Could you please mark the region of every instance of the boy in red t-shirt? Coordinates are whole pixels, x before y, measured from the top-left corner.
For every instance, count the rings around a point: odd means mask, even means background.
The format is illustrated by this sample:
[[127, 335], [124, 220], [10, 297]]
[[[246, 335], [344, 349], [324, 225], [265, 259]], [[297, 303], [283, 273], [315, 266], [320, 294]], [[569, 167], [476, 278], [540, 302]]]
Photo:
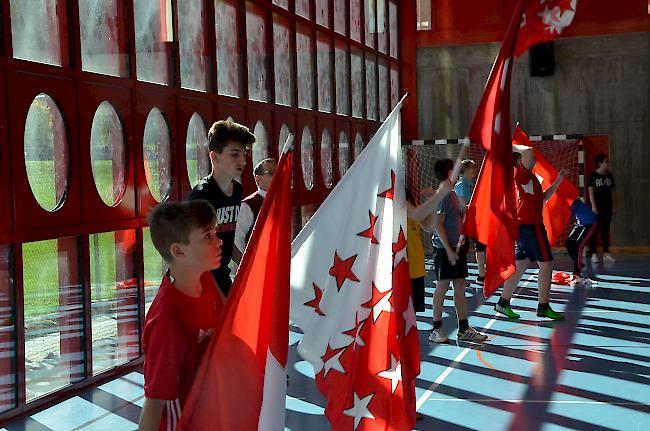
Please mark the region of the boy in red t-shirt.
[[145, 398], [139, 425], [139, 431], [174, 430], [180, 417], [182, 406], [190, 390], [195, 371], [211, 337], [214, 333], [218, 318], [224, 306], [224, 297], [209, 271], [219, 266], [221, 255], [221, 241], [216, 234], [216, 214], [209, 202], [203, 199], [186, 202], [166, 202], [159, 205], [149, 214], [149, 222], [152, 242], [169, 267], [146, 317], [142, 342], [144, 357]]
[[556, 181], [544, 192], [540, 183], [532, 170], [536, 162], [533, 151], [529, 146], [513, 145], [513, 158], [516, 171], [515, 178], [517, 197], [517, 215], [519, 227], [519, 239], [515, 246], [516, 272], [505, 281], [501, 296], [494, 310], [512, 319], [517, 319], [521, 316], [511, 309], [510, 300], [514, 291], [528, 266], [528, 261], [536, 261], [539, 267], [538, 282], [538, 304], [537, 315], [555, 320], [564, 320], [564, 315], [551, 309], [549, 304], [552, 269], [552, 256], [551, 249], [543, 223], [543, 204], [551, 197], [567, 174], [566, 170], [561, 170]]

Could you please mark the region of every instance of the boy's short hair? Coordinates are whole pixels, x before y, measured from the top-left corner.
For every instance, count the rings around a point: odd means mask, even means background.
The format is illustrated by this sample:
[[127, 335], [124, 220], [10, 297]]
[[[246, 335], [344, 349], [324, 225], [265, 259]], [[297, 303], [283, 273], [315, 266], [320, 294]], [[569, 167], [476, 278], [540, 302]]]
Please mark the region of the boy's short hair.
[[210, 128], [208, 132], [208, 147], [210, 151], [214, 151], [221, 153], [225, 147], [230, 142], [234, 142], [242, 145], [248, 148], [254, 143], [256, 139], [253, 133], [245, 126], [235, 122], [227, 120], [221, 120], [214, 123]]
[[598, 168], [608, 157], [607, 156], [607, 155], [600, 153], [602, 154], [598, 154], [595, 158], [595, 163]]
[[453, 170], [454, 164], [453, 160], [449, 159], [440, 159], [435, 162], [434, 167], [434, 175], [438, 181], [443, 181], [448, 179], [449, 173]]
[[170, 247], [173, 243], [188, 244], [190, 234], [193, 229], [216, 225], [216, 214], [212, 206], [207, 200], [197, 199], [197, 200], [178, 202], [164, 202], [159, 204], [149, 212], [148, 219], [151, 238], [154, 246], [165, 261], [169, 263], [173, 262], [173, 257], [170, 252]]
[[271, 162], [275, 163], [277, 161], [273, 158], [266, 158], [258, 162], [254, 168], [253, 172], [255, 176], [261, 175], [263, 171], [263, 168], [264, 164]]
[[513, 154], [513, 164], [516, 168], [522, 159], [522, 157], [521, 153], [515, 151], [511, 154]]
[[467, 169], [475, 168], [476, 164], [473, 160], [469, 159], [466, 159], [461, 162], [461, 166], [460, 173], [461, 175], [465, 173]]

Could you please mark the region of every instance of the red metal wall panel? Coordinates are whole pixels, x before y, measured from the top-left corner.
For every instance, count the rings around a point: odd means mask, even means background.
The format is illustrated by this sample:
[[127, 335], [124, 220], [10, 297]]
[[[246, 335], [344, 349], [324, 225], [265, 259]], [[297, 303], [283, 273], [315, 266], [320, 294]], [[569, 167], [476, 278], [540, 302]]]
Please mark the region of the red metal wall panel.
[[[431, 30], [417, 31], [417, 46], [428, 46], [496, 42], [502, 39], [517, 0], [484, 0], [480, 1], [466, 0], [431, 0]], [[615, 2], [608, 0], [583, 0], [579, 3], [573, 24], [564, 32], [563, 37], [595, 35], [647, 31], [649, 22], [648, 5], [643, 0], [622, 0]]]

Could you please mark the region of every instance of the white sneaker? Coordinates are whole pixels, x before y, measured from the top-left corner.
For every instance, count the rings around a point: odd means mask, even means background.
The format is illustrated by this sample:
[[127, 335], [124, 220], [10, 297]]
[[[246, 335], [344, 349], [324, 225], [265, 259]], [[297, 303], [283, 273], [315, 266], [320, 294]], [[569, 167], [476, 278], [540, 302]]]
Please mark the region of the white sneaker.
[[463, 332], [458, 332], [457, 337], [457, 341], [465, 341], [472, 342], [481, 343], [487, 340], [488, 336], [484, 334], [477, 331], [477, 330], [470, 326]]
[[594, 253], [591, 257], [591, 262], [595, 264], [599, 262], [598, 255]]
[[430, 335], [429, 335], [428, 339], [430, 342], [439, 343], [443, 343], [447, 341], [448, 341], [448, 337], [444, 336], [440, 328], [431, 331]]
[[616, 261], [616, 259], [609, 253], [605, 253], [603, 257], [603, 261], [607, 263], [615, 263]]

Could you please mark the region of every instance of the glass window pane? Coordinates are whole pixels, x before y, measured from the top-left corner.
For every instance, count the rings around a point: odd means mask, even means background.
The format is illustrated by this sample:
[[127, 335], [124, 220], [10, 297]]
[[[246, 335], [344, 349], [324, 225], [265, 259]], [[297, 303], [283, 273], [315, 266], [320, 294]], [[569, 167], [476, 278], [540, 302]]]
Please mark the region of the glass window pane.
[[368, 119], [375, 120], [377, 119], [377, 79], [376, 60], [376, 56], [371, 54], [366, 54], [366, 89], [367, 99], [366, 114]]
[[336, 100], [336, 110], [338, 114], [349, 115], [349, 88], [350, 84], [349, 69], [349, 58], [347, 50], [347, 46], [343, 41], [336, 40], [335, 49], [335, 78]]
[[378, 63], [379, 96], [379, 112], [380, 120], [383, 121], [387, 117], [389, 112], [388, 109], [389, 100], [388, 97], [388, 80], [389, 82], [388, 71], [386, 65], [386, 60], [380, 59]]
[[[283, 147], [291, 131], [287, 125], [283, 124], [281, 127], [279, 135], [278, 146], [278, 155], [279, 155], [281, 155]], [[279, 160], [279, 156], [278, 156], [278, 160]]]
[[350, 154], [348, 138], [345, 132], [341, 132], [339, 136], [338, 160], [339, 164], [339, 173], [342, 178], [349, 166], [350, 162]]
[[305, 127], [302, 133], [301, 144], [301, 161], [304, 184], [307, 189], [310, 190], [314, 187], [314, 152], [312, 135], [309, 128]]
[[338, 33], [343, 35], [347, 35], [346, 28], [346, 0], [334, 0], [334, 31]]
[[31, 103], [26, 119], [24, 137], [24, 157], [27, 176], [32, 192], [40, 206], [48, 211], [53, 211], [59, 208], [63, 203], [67, 187], [69, 170], [68, 147], [66, 128], [61, 112], [53, 99], [48, 95], [41, 93]]
[[[282, 124], [279, 135], [278, 146], [278, 156], [277, 161], [279, 161], [280, 156], [281, 156], [283, 148], [290, 133], [292, 133], [288, 126], [286, 124]], [[292, 174], [291, 181], [291, 188], [295, 187], [294, 186], [294, 181], [293, 176]]]
[[331, 48], [331, 43], [328, 37], [323, 33], [317, 33], [317, 60], [318, 82], [318, 107], [321, 112], [332, 112], [332, 86], [331, 79], [332, 71]]
[[309, 0], [295, 0], [295, 13], [299, 15], [308, 19], [310, 18], [309, 9]]
[[216, 40], [217, 66], [217, 81], [218, 93], [223, 95], [240, 97], [240, 87], [241, 51], [239, 43], [238, 32], [232, 30], [239, 28], [237, 17], [237, 6], [225, 0], [215, 0], [215, 18]]
[[288, 9], [288, 0], [273, 0], [272, 3], [277, 5], [286, 9]]
[[432, 24], [431, 21], [432, 16], [431, 11], [431, 1], [419, 0], [421, 1], [417, 1], [417, 12], [416, 10], [417, 18], [417, 30], [426, 30], [431, 29]]
[[398, 18], [398, 12], [397, 5], [393, 2], [389, 2], [389, 23], [390, 45], [390, 55], [395, 58], [398, 58], [399, 41]]
[[376, 0], [377, 4], [377, 34], [378, 48], [380, 52], [387, 53], [387, 28], [386, 21], [387, 15], [386, 4], [386, 0]]
[[171, 188], [171, 146], [169, 129], [166, 121], [161, 111], [157, 108], [153, 108], [148, 115], [145, 125], [143, 141], [143, 155], [145, 175], [151, 195], [159, 202], [165, 199], [168, 195]]
[[178, 12], [178, 29], [180, 61], [180, 82], [182, 87], [202, 91], [208, 91], [208, 78], [211, 74], [211, 62], [210, 51], [206, 43], [207, 25], [207, 16], [203, 1], [189, 0], [177, 0]]
[[361, 50], [351, 46], [351, 82], [352, 116], [360, 118], [364, 116], [364, 86], [363, 63], [363, 59]]
[[211, 170], [211, 164], [209, 156], [206, 127], [204, 121], [198, 113], [193, 113], [189, 121], [186, 138], [186, 165], [190, 184], [192, 188], [197, 184], [199, 180], [210, 174]]
[[275, 88], [275, 103], [290, 106], [293, 104], [294, 94], [294, 81], [293, 68], [294, 54], [290, 44], [290, 29], [289, 20], [277, 14], [274, 14], [273, 21], [274, 56]]
[[399, 79], [399, 70], [397, 64], [391, 64], [390, 69], [390, 74], [391, 96], [391, 110], [398, 103], [401, 96], [400, 92]]
[[320, 153], [321, 167], [323, 178], [324, 183], [327, 188], [331, 188], [333, 181], [333, 166], [332, 159], [333, 155], [332, 146], [332, 141], [330, 133], [326, 128], [323, 132], [321, 139]]
[[20, 0], [10, 0], [10, 9], [13, 55], [16, 58], [55, 65], [63, 65], [68, 60], [63, 58], [62, 48], [67, 46], [67, 13], [58, 13], [67, 10], [64, 0], [34, 0], [30, 1]]
[[110, 103], [104, 101], [99, 106], [94, 116], [91, 129], [90, 150], [93, 176], [96, 188], [103, 202], [108, 206], [112, 206], [119, 202], [124, 192], [125, 186], [125, 175], [126, 155], [122, 125], [118, 115]]
[[316, 0], [315, 3], [316, 22], [322, 26], [329, 27], [329, 0]]
[[360, 0], [349, 0], [350, 10], [350, 37], [355, 40], [361, 42], [361, 9]]
[[116, 76], [128, 76], [128, 54], [123, 47], [125, 46], [124, 17], [123, 4], [117, 0], [87, 0], [79, 2], [79, 16], [84, 18], [80, 20], [80, 33], [82, 64], [83, 70], [98, 73]]
[[166, 6], [167, 2], [144, 0], [134, 0], [135, 41], [136, 49], [136, 71], [138, 80], [164, 84], [170, 84], [170, 52], [171, 46], [168, 42], [173, 41], [173, 32], [171, 12]]
[[128, 231], [108, 232], [90, 235], [89, 240], [90, 275], [91, 287], [91, 311], [93, 375], [139, 357], [138, 293], [134, 262], [135, 230]]
[[84, 357], [83, 288], [79, 275], [79, 254], [77, 237], [26, 243], [22, 245], [25, 325], [25, 364], [26, 398], [28, 402], [36, 398], [52, 392], [84, 378]]
[[354, 150], [354, 159], [356, 160], [362, 152], [364, 144], [363, 139], [360, 133], [357, 133], [355, 137]]
[[375, 0], [364, 0], [365, 34], [365, 44], [370, 47], [375, 47], [376, 23], [376, 4]]
[[12, 248], [6, 245], [0, 245], [0, 323], [0, 371], [0, 412], [3, 412], [16, 406], [17, 402], [16, 395], [16, 337], [15, 314], [16, 310], [15, 297], [15, 288], [14, 281], [15, 279]]
[[163, 276], [168, 267], [158, 252], [155, 248], [151, 239], [150, 230], [149, 226], [148, 227], [143, 228], [143, 247], [144, 279], [145, 305], [145, 316], [149, 309], [159, 288]]
[[311, 29], [303, 24], [296, 24], [297, 33], [296, 34], [297, 63], [298, 97], [298, 106], [301, 108], [313, 109], [314, 105], [314, 97], [313, 92], [315, 86], [313, 72], [313, 55]]
[[248, 84], [249, 100], [268, 101], [269, 97], [268, 92], [267, 78], [268, 74], [267, 68], [269, 51], [265, 29], [265, 14], [264, 9], [255, 6], [252, 2], [248, 1], [246, 5], [247, 50]]
[[266, 129], [261, 121], [258, 121], [254, 128], [253, 134], [255, 135], [256, 141], [254, 145], [253, 144], [252, 156], [253, 168], [262, 160], [269, 157], [269, 148], [268, 135]]

